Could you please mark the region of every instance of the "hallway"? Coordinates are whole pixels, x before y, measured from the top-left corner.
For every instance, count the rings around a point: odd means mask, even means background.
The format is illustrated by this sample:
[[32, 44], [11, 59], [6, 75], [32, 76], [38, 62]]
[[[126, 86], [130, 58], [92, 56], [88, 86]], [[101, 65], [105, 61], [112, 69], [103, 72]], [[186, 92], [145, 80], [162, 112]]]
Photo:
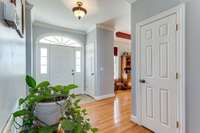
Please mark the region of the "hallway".
[[116, 94], [115, 98], [111, 98], [95, 102], [84, 105], [82, 107], [86, 108], [88, 111], [89, 117], [93, 126], [99, 129], [98, 132], [101, 133], [151, 133], [151, 132], [142, 127], [141, 127], [134, 123], [130, 121], [131, 115], [131, 91], [118, 91]]

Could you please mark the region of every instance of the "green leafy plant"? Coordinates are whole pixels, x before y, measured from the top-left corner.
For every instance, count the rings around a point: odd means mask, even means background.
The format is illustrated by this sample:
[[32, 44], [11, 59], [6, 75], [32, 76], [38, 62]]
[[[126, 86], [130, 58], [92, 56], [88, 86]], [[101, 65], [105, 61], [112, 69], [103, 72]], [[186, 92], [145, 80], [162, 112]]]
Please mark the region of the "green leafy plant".
[[[86, 110], [82, 109], [79, 105], [80, 100], [79, 99], [77, 100], [75, 95], [69, 93], [70, 91], [71, 90], [76, 88], [79, 87], [73, 84], [65, 86], [61, 85], [51, 86], [49, 82], [50, 81], [44, 81], [38, 84], [36, 83], [35, 79], [30, 76], [26, 76], [26, 82], [29, 88], [29, 93], [25, 98], [21, 98], [19, 101], [19, 110], [13, 113], [15, 127], [20, 130], [21, 133], [52, 133], [57, 132], [58, 128], [63, 130], [63, 132], [70, 133], [86, 133], [90, 132], [94, 133], [98, 132], [96, 128], [92, 128], [89, 122], [89, 119], [86, 118], [87, 112], [86, 114]], [[58, 102], [62, 100], [65, 100], [65, 104], [63, 106], [65, 107], [60, 106], [63, 115], [60, 119], [60, 123], [59, 123], [55, 125], [49, 125], [42, 121], [34, 115], [35, 108], [38, 103], [53, 102]]]
[[64, 117], [61, 119], [60, 124], [62, 128], [65, 132], [74, 133], [87, 133], [89, 131], [93, 133], [96, 133], [97, 131], [97, 129], [96, 128], [92, 128], [89, 122], [89, 119], [86, 118], [87, 113], [85, 109], [81, 109], [81, 107], [79, 105], [80, 99], [76, 99], [74, 94], [73, 96], [72, 94], [71, 98], [70, 96], [68, 101], [67, 99], [64, 106]]

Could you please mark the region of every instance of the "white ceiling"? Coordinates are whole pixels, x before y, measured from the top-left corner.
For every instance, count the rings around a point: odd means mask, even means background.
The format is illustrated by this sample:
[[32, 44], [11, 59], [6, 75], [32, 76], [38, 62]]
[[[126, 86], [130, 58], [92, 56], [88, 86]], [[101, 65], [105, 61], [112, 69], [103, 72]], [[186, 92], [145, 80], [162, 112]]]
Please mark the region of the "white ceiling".
[[103, 24], [110, 27], [115, 28], [116, 31], [129, 32], [130, 32], [130, 4], [125, 0], [79, 0], [84, 3], [83, 7], [84, 7], [88, 10], [88, 14], [83, 19], [79, 20], [73, 16], [72, 9], [76, 4], [77, 0], [29, 0], [34, 6], [33, 10], [34, 18], [35, 21], [39, 21], [45, 23], [51, 24], [64, 27], [69, 28], [85, 31], [89, 30], [92, 27], [96, 24]]

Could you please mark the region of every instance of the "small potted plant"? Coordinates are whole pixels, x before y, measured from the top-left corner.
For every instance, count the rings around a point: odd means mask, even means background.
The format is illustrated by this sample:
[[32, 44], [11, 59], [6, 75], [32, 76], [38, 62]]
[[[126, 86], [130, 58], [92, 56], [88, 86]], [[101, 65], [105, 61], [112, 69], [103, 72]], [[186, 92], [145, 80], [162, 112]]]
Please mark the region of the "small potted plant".
[[96, 128], [92, 128], [86, 116], [87, 115], [86, 110], [82, 109], [79, 105], [79, 99], [76, 99], [75, 95], [68, 93], [73, 89], [77, 88], [77, 86], [73, 84], [65, 86], [61, 85], [51, 86], [49, 81], [44, 81], [38, 84], [36, 82], [31, 76], [26, 76], [26, 82], [29, 88], [29, 93], [26, 97], [19, 100], [19, 110], [13, 113], [14, 119], [14, 124], [16, 128], [20, 130], [21, 133], [52, 133], [56, 132], [61, 133], [86, 133], [91, 132], [95, 133], [97, 130]]

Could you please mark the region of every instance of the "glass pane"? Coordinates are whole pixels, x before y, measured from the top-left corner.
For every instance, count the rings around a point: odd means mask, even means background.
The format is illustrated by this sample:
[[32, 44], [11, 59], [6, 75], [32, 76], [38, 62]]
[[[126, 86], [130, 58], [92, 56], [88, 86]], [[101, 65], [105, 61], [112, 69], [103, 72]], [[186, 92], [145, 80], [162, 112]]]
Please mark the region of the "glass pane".
[[81, 52], [80, 51], [76, 51], [76, 57], [78, 58], [79, 57], [80, 59], [81, 55]]
[[81, 67], [80, 66], [76, 66], [76, 72], [81, 72]]
[[40, 65], [47, 65], [47, 57], [41, 57], [40, 63], [42, 64]]
[[76, 61], [76, 66], [80, 66], [80, 64], [81, 66], [80, 61]]
[[76, 59], [76, 72], [81, 72], [81, 52], [80, 51], [76, 51], [75, 55]]
[[46, 56], [47, 58], [47, 48], [41, 48], [40, 51], [40, 55], [42, 56]]
[[55, 45], [61, 45], [73, 47], [81, 47], [81, 45], [75, 41], [70, 39], [66, 37], [60, 36], [49, 36], [42, 38], [40, 41], [40, 43], [50, 44]]
[[50, 37], [46, 37], [45, 39], [50, 41], [51, 42], [57, 43], [59, 41], [57, 40], [56, 40], [55, 36], [48, 36]]
[[41, 69], [40, 70], [41, 74], [47, 74], [47, 66], [45, 66], [41, 65]]

